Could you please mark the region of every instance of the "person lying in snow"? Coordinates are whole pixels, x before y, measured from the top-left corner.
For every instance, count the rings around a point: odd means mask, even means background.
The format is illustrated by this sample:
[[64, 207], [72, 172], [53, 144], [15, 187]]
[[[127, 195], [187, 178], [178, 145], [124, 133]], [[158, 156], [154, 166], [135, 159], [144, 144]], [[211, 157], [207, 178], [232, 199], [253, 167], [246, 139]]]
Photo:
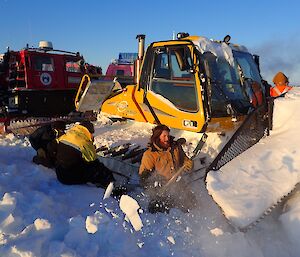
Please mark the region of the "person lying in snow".
[[170, 134], [169, 135], [170, 129], [164, 125], [158, 125], [153, 129], [153, 133], [150, 140], [149, 147], [143, 155], [139, 171], [142, 186], [145, 188], [145, 192], [150, 196], [150, 200], [148, 208], [149, 212], [153, 213], [158, 212], [168, 212], [171, 207], [180, 208], [181, 210], [186, 211], [196, 206], [197, 202], [193, 192], [189, 190], [183, 178], [175, 180], [173, 184], [168, 182], [178, 170], [182, 169], [185, 172], [190, 171], [193, 167], [193, 161], [186, 156], [181, 145], [183, 140], [174, 141]]
[[55, 121], [50, 124], [41, 127], [37, 129], [28, 137], [32, 147], [36, 150], [36, 154], [33, 158], [32, 161], [37, 164], [40, 164], [49, 168], [53, 168], [55, 164], [56, 154], [56, 149], [57, 143], [56, 139], [64, 134], [64, 131], [66, 127], [66, 123], [63, 121]]
[[90, 182], [99, 187], [106, 188], [109, 184], [111, 182], [115, 181], [111, 170], [98, 160], [95, 147], [93, 143], [93, 139], [94, 127], [92, 123], [88, 121], [84, 121], [69, 129], [66, 133], [58, 139], [59, 141], [57, 148], [56, 163], [56, 167], [55, 169], [58, 180], [62, 183], [67, 185], [84, 184]]

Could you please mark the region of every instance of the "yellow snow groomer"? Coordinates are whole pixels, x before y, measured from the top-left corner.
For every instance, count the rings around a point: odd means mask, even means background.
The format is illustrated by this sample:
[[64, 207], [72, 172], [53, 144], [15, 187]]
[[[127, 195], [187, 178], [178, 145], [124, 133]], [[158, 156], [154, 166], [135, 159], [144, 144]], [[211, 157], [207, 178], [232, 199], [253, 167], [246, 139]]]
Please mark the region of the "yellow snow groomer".
[[163, 124], [171, 127], [195, 132], [212, 131], [227, 131], [239, 126], [241, 121], [253, 110], [266, 104], [266, 83], [262, 80], [259, 69], [259, 57], [249, 53], [246, 47], [229, 43], [230, 36], [226, 36], [223, 41], [216, 41], [198, 36], [190, 36], [186, 33], [178, 33], [176, 40], [153, 42], [144, 53], [145, 35], [138, 35], [138, 58], [135, 63], [135, 83], [122, 88], [118, 82], [104, 81], [89, 81], [84, 93], [81, 86], [78, 92], [76, 102], [77, 109], [81, 111], [94, 110], [99, 110], [112, 116], [144, 122]]
[[265, 104], [266, 100], [265, 87], [259, 71], [258, 56], [250, 54], [244, 46], [236, 45], [229, 43], [229, 36], [225, 37], [223, 41], [214, 41], [200, 36], [190, 36], [186, 33], [178, 33], [177, 40], [162, 41], [152, 43], [144, 54], [144, 35], [137, 35], [139, 48], [137, 60], [135, 64], [135, 83], [122, 88], [114, 89], [118, 82], [96, 81], [89, 81], [87, 88], [91, 87], [90, 91], [94, 94], [101, 92], [101, 96], [92, 98], [97, 101], [89, 108], [85, 108], [87, 103], [91, 106], [91, 101], [84, 101], [80, 95], [88, 95], [91, 93], [78, 94], [76, 100], [78, 110], [98, 109], [113, 116], [151, 123], [161, 123], [171, 127], [195, 132], [210, 131], [222, 131], [234, 128], [252, 110]]

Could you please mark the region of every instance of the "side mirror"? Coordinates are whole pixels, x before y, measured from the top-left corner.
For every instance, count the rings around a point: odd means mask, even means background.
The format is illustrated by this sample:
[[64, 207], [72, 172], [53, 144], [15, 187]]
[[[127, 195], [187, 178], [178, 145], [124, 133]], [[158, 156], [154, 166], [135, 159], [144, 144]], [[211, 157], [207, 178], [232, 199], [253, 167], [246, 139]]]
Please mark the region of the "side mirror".
[[223, 40], [224, 43], [229, 44], [229, 42], [231, 38], [231, 36], [230, 35], [226, 35]]

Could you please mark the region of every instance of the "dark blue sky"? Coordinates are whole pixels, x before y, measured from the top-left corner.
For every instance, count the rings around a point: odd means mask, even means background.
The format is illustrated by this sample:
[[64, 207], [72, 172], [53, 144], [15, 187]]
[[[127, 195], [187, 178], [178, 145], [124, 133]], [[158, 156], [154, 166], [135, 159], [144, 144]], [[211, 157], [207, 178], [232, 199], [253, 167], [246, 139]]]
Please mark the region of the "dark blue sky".
[[292, 82], [300, 82], [299, 68], [296, 64], [300, 62], [300, 1], [294, 0], [285, 1], [273, 0], [194, 1], [164, 0], [158, 1], [126, 0], [91, 0], [87, 1], [73, 0], [36, 1], [32, 0], [0, 0], [0, 19], [1, 29], [0, 52], [4, 52], [7, 46], [15, 50], [22, 48], [28, 43], [32, 46], [37, 46], [40, 40], [47, 40], [52, 41], [54, 48], [71, 51], [78, 51], [83, 54], [87, 62], [103, 66], [104, 71], [111, 60], [117, 57], [119, 52], [135, 52], [138, 46], [134, 37], [138, 34], [146, 34], [146, 45], [153, 41], [158, 41], [172, 38], [172, 32], [185, 31], [195, 35], [200, 35], [216, 39], [222, 39], [227, 34], [232, 35], [232, 42], [246, 45], [252, 51], [261, 56], [263, 75], [270, 80], [271, 76], [279, 70], [286, 72]]

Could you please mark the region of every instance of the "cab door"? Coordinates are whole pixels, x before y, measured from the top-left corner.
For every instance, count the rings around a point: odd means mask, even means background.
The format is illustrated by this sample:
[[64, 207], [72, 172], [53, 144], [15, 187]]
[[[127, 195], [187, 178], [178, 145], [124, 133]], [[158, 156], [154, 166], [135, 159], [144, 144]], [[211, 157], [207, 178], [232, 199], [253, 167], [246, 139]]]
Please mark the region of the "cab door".
[[200, 83], [198, 73], [199, 73], [195, 58], [192, 58], [192, 44], [183, 43], [174, 44], [174, 40], [171, 45], [154, 44], [150, 52], [148, 51], [141, 75], [140, 86], [139, 90], [143, 97], [137, 98], [139, 102], [144, 114], [149, 122], [154, 123], [160, 123], [175, 128], [197, 132], [201, 131], [205, 123], [205, 118], [202, 100]]

